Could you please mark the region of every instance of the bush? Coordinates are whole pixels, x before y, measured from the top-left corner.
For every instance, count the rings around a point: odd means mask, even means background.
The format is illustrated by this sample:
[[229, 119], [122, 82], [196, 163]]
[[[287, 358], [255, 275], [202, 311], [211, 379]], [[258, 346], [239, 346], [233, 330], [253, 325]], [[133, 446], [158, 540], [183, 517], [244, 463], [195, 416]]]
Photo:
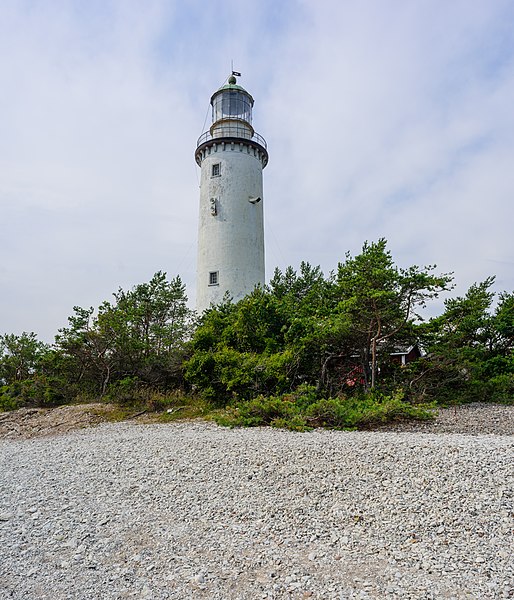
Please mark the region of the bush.
[[32, 407], [51, 407], [66, 404], [73, 396], [72, 388], [59, 378], [40, 375], [26, 380], [13, 382], [0, 388], [0, 410], [14, 410], [25, 406]]
[[215, 419], [220, 425], [231, 426], [271, 426], [303, 431], [313, 427], [324, 427], [338, 429], [364, 429], [393, 421], [413, 419], [428, 419], [433, 416], [427, 405], [413, 406], [404, 400], [402, 391], [389, 396], [378, 392], [370, 393], [361, 397], [317, 399], [315, 388], [311, 386], [302, 386], [295, 393], [266, 398], [261, 396], [248, 402], [241, 402], [234, 407], [228, 407], [225, 412], [216, 415]]
[[320, 400], [310, 406], [307, 410], [307, 420], [312, 426], [319, 427], [337, 428], [338, 429], [354, 427], [354, 420], [351, 416], [351, 408], [349, 404], [344, 402], [344, 399], [329, 398]]
[[340, 429], [364, 429], [383, 424], [401, 420], [420, 419], [428, 419], [432, 417], [432, 413], [428, 410], [429, 406], [414, 406], [405, 401], [402, 390], [388, 396], [376, 391], [359, 397], [339, 398], [318, 401], [310, 406], [307, 410], [307, 422], [312, 425]]
[[247, 427], [271, 425], [272, 426], [287, 427], [289, 422], [294, 420], [296, 428], [301, 425], [298, 419], [300, 412], [293, 402], [284, 397], [273, 397], [266, 398], [260, 395], [257, 399], [239, 403], [234, 407], [228, 407], [225, 412], [215, 416], [215, 419], [218, 424], [232, 427], [237, 426], [243, 426]]
[[490, 392], [490, 401], [508, 404], [514, 404], [514, 373], [508, 373], [494, 377], [489, 380]]
[[284, 400], [292, 402], [301, 412], [305, 411], [308, 407], [317, 402], [320, 398], [319, 392], [316, 386], [306, 384], [302, 384], [297, 387], [295, 391], [289, 394], [283, 396]]
[[185, 377], [198, 391], [204, 399], [218, 406], [223, 406], [235, 399], [251, 400], [260, 396], [278, 394], [290, 389], [291, 385], [287, 374], [291, 365], [295, 360], [292, 352], [288, 351], [272, 354], [258, 354], [250, 352], [242, 352], [228, 347], [224, 347], [214, 352], [201, 350], [196, 351], [193, 355], [185, 364]]
[[174, 390], [168, 391], [155, 388], [141, 381], [136, 377], [127, 377], [110, 385], [104, 398], [106, 401], [115, 403], [119, 405], [154, 412], [161, 412], [171, 407], [184, 406], [191, 403], [191, 398], [185, 396], [182, 390]]
[[0, 387], [0, 411], [3, 412], [9, 411], [16, 410], [22, 406], [19, 396], [14, 390], [15, 384], [5, 385]]
[[147, 400], [147, 391], [140, 380], [136, 377], [127, 377], [112, 383], [108, 387], [104, 399], [107, 401], [119, 404], [138, 404]]

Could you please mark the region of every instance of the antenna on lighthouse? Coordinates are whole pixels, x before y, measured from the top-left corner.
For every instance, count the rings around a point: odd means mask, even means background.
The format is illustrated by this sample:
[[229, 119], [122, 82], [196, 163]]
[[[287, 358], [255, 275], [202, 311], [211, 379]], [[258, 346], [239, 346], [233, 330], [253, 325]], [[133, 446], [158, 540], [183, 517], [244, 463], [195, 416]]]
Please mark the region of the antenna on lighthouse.
[[233, 66], [233, 60], [231, 60], [231, 72], [232, 76], [236, 76], [240, 77], [242, 76], [240, 72], [234, 71]]

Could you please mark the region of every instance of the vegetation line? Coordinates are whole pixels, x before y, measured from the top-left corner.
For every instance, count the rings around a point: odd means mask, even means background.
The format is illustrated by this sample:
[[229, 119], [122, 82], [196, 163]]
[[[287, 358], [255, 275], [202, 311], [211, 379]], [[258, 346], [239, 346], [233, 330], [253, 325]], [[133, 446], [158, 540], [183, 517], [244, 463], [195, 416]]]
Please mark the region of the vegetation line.
[[347, 256], [334, 273], [325, 276], [320, 269], [303, 262], [298, 270], [276, 271], [269, 284], [234, 304], [229, 299], [197, 316], [187, 306], [186, 290], [179, 276], [170, 280], [160, 271], [148, 282], [113, 294], [115, 300], [103, 302], [97, 309], [75, 307], [66, 327], [58, 331], [53, 345], [42, 344], [34, 333], [0, 335], [0, 410], [10, 410], [24, 406], [46, 406], [102, 400], [117, 403], [123, 416], [161, 410], [163, 420], [207, 416], [227, 425], [270, 425], [302, 430], [313, 427], [364, 428], [397, 419], [430, 418], [433, 406], [473, 401], [512, 402], [514, 397], [514, 293], [500, 293], [494, 305], [493, 276], [471, 286], [464, 296], [446, 300], [443, 313], [424, 323], [418, 310], [452, 286], [452, 274], [436, 274], [434, 266], [401, 268], [395, 264], [384, 240], [365, 244], [358, 256]]

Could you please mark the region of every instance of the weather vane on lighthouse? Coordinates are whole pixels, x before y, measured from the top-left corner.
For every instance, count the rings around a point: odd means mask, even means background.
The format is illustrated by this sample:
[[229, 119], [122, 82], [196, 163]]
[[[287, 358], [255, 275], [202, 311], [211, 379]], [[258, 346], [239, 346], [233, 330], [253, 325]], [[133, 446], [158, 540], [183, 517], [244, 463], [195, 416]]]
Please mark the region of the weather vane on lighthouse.
[[198, 248], [197, 269], [197, 309], [200, 313], [211, 305], [222, 302], [226, 294], [236, 301], [253, 291], [256, 286], [265, 282], [262, 171], [268, 161], [267, 145], [263, 137], [255, 132], [252, 125], [253, 97], [237, 83], [236, 77], [242, 75], [232, 69], [232, 73], [225, 84], [211, 96], [212, 122], [210, 129], [201, 135], [197, 143], [195, 158], [201, 169]]

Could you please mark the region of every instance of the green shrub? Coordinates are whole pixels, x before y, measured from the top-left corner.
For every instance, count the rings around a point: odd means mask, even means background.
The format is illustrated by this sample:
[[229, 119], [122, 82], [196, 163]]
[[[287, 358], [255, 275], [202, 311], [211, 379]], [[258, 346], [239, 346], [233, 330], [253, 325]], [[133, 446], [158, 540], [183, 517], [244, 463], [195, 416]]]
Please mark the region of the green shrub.
[[415, 419], [429, 419], [432, 415], [427, 406], [414, 406], [403, 400], [403, 392], [398, 392], [389, 396], [376, 391], [357, 397], [344, 397], [321, 400], [311, 405], [306, 411], [307, 423], [311, 425], [339, 429], [361, 429], [370, 428], [374, 426], [400, 420]]
[[313, 427], [324, 427], [338, 429], [363, 429], [394, 421], [412, 419], [428, 419], [433, 416], [427, 405], [413, 406], [404, 400], [402, 391], [388, 396], [379, 392], [370, 393], [359, 397], [318, 399], [316, 389], [311, 386], [303, 386], [294, 393], [266, 398], [262, 396], [247, 402], [240, 402], [236, 406], [228, 408], [214, 417], [218, 424], [228, 426], [271, 426], [303, 431]]
[[489, 380], [490, 396], [490, 401], [508, 404], [514, 404], [514, 373], [506, 373], [492, 378]]
[[111, 402], [119, 404], [138, 404], [147, 400], [148, 394], [148, 390], [137, 377], [126, 377], [110, 384], [104, 397], [105, 400]]
[[290, 389], [291, 385], [288, 376], [289, 369], [295, 359], [292, 351], [288, 351], [271, 354], [259, 354], [251, 352], [242, 352], [226, 346], [214, 351], [198, 350], [185, 364], [185, 377], [205, 399], [220, 407], [237, 399], [251, 400], [262, 395], [268, 396], [278, 394]]
[[17, 395], [14, 390], [15, 384], [5, 385], [0, 387], [0, 411], [3, 412], [15, 410], [22, 406], [18, 393]]
[[5, 385], [0, 388], [0, 410], [14, 410], [25, 406], [32, 407], [49, 407], [62, 405], [70, 401], [73, 396], [71, 391], [71, 387], [59, 378], [55, 377], [49, 377], [42, 375], [37, 375], [30, 379], [14, 382], [8, 385]]
[[130, 407], [133, 409], [145, 410], [151, 412], [161, 412], [171, 407], [185, 406], [191, 404], [193, 399], [185, 395], [183, 391], [179, 389], [167, 390], [162, 390], [151, 386], [141, 381], [136, 377], [127, 377], [110, 385], [104, 397], [104, 400], [123, 406]]
[[398, 421], [411, 420], [427, 420], [433, 418], [432, 404], [422, 404], [414, 405], [404, 400], [404, 394], [402, 390], [398, 390], [390, 395], [384, 395], [378, 392], [368, 394], [367, 398], [359, 405], [360, 414], [357, 420], [356, 425], [360, 428], [365, 428], [372, 427], [376, 425]]
[[328, 398], [330, 399], [322, 399], [309, 406], [306, 412], [308, 423], [316, 427], [324, 427], [341, 429], [354, 427], [351, 406], [342, 399]]
[[304, 415], [297, 414], [288, 419], [277, 418], [272, 421], [271, 426], [275, 428], [288, 429], [288, 430], [301, 432], [310, 431], [313, 427], [308, 426], [305, 419]]
[[[285, 397], [273, 397], [266, 398], [260, 395], [258, 398], [245, 402], [240, 402], [236, 406], [227, 408], [225, 412], [215, 416], [215, 419], [218, 424], [228, 426], [246, 426], [246, 427], [271, 425], [272, 426], [284, 426], [295, 417], [300, 415], [299, 409], [290, 401]], [[295, 420], [296, 426], [300, 424]]]
[[302, 384], [297, 387], [295, 391], [284, 395], [283, 398], [295, 404], [298, 409], [303, 412], [310, 406], [315, 403], [320, 399], [320, 395], [316, 386], [306, 384]]

